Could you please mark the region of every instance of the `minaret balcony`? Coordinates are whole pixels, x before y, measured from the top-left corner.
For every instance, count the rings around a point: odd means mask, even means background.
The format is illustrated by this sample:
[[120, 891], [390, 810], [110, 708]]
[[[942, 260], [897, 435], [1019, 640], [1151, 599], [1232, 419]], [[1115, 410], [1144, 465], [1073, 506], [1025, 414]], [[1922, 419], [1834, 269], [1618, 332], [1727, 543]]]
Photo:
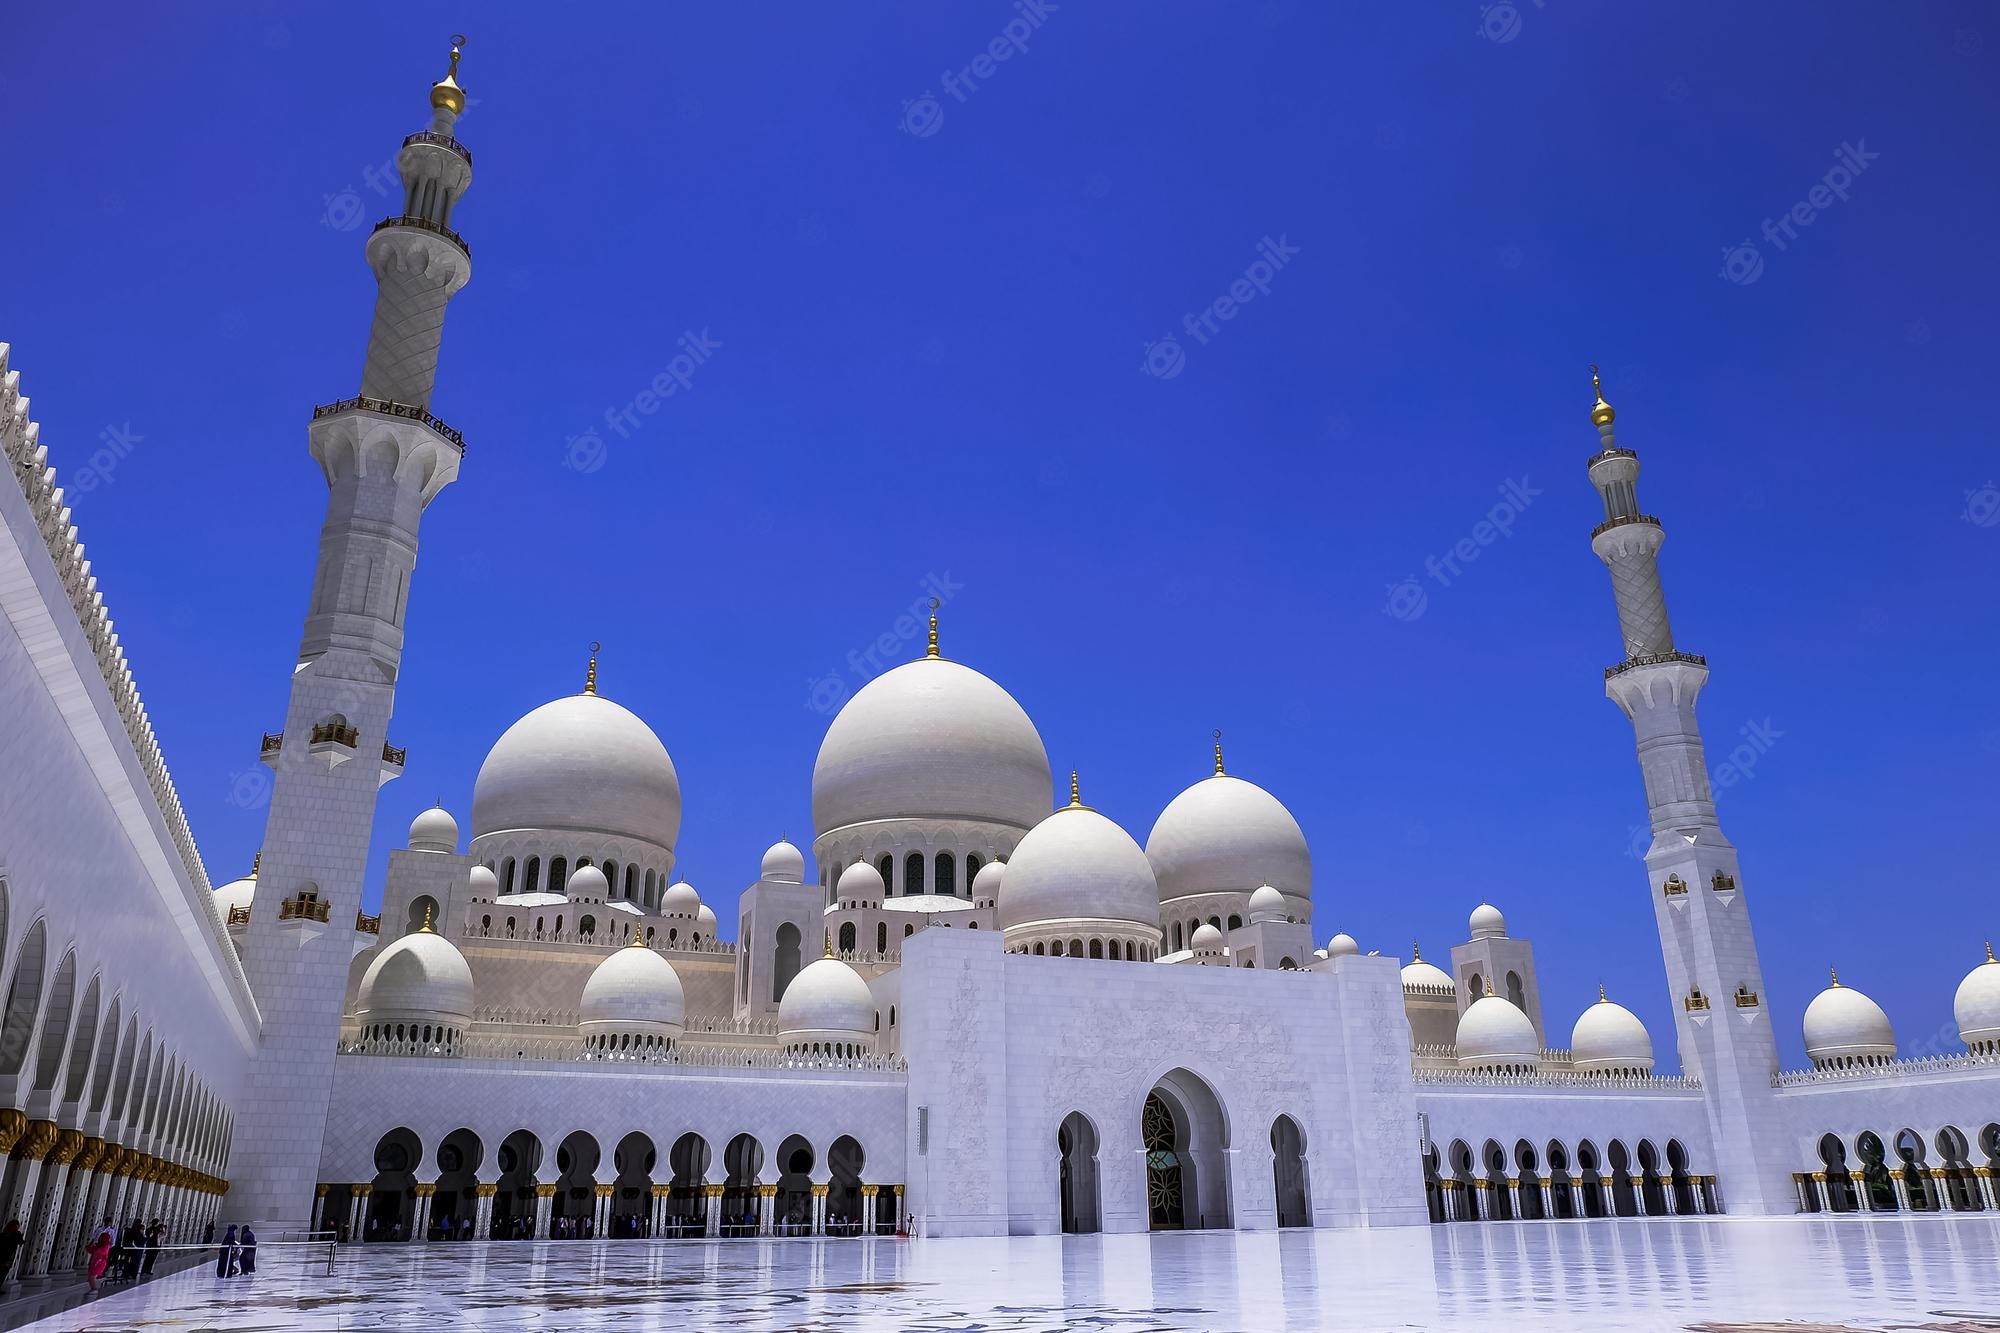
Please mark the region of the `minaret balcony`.
[[371, 232], [379, 232], [392, 227], [410, 227], [420, 229], [439, 236], [449, 241], [470, 258], [470, 247], [459, 234], [442, 224], [418, 215], [406, 214], [386, 218], [377, 223]]
[[1592, 540], [1604, 533], [1620, 527], [1635, 524], [1643, 524], [1658, 528], [1662, 526], [1658, 518], [1650, 515], [1624, 515], [1611, 518], [1595, 527], [1591, 534]]
[[378, 787], [402, 775], [404, 771], [407, 754], [406, 748], [392, 746], [385, 743], [382, 752], [382, 765]]
[[279, 920], [308, 920], [326, 924], [330, 919], [330, 903], [319, 899], [314, 894], [302, 893], [292, 898], [284, 899], [279, 905]]
[[471, 152], [452, 136], [429, 131], [421, 131], [405, 137], [402, 146], [406, 148], [419, 144], [433, 145], [446, 149], [460, 157], [468, 168], [472, 167], [473, 160]]
[[314, 407], [313, 421], [352, 411], [371, 412], [381, 415], [419, 422], [463, 452], [464, 444], [463, 434], [428, 412], [423, 407], [364, 396], [358, 396]]
[[263, 733], [260, 746], [260, 761], [275, 769], [278, 765], [283, 742], [284, 733], [282, 731], [275, 733]]
[[1608, 681], [1629, 671], [1642, 667], [1678, 663], [1706, 668], [1705, 656], [1677, 651], [1670, 651], [1665, 653], [1637, 654], [1622, 662], [1604, 669], [1604, 678]]
[[358, 745], [358, 729], [350, 725], [331, 722], [317, 725], [312, 729], [308, 754], [324, 763], [329, 771], [355, 757]]
[[381, 918], [379, 914], [371, 915], [357, 911], [355, 928], [358, 933], [365, 933], [379, 936], [381, 927]]

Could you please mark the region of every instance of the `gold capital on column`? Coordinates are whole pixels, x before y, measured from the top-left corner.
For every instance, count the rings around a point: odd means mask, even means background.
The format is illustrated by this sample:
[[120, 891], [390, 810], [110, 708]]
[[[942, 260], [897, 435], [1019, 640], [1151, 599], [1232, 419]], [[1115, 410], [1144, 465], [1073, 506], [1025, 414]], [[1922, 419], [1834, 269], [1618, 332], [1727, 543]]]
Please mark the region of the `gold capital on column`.
[[43, 1159], [55, 1145], [60, 1132], [59, 1127], [52, 1121], [36, 1120], [29, 1122], [26, 1133], [16, 1145], [14, 1155], [23, 1160], [33, 1161]]
[[330, 1186], [326, 1183], [321, 1183], [316, 1185], [315, 1190], [315, 1198], [325, 1198], [330, 1191]]
[[102, 1138], [88, 1137], [85, 1141], [77, 1162], [78, 1168], [82, 1170], [95, 1170], [104, 1160], [110, 1147]]
[[726, 1186], [710, 1183], [703, 1186], [704, 1196], [716, 1200], [724, 1196]]
[[614, 1184], [599, 1183], [595, 1187], [595, 1194], [597, 1198], [609, 1198], [614, 1194], [616, 1188]]
[[55, 1143], [49, 1154], [49, 1160], [56, 1165], [66, 1165], [76, 1160], [85, 1143], [85, 1137], [80, 1130], [64, 1129], [59, 1132]]
[[877, 1196], [881, 1187], [876, 1184], [864, 1184], [859, 1188], [862, 1196], [868, 1198], [873, 1198]]
[[0, 1108], [0, 1153], [11, 1153], [27, 1129], [28, 1123], [26, 1115], [17, 1108]]
[[826, 1198], [830, 1192], [830, 1184], [816, 1183], [811, 1186], [811, 1193], [813, 1197], [820, 1198]]
[[373, 1188], [372, 1183], [365, 1182], [357, 1184], [352, 1187], [353, 1193], [364, 1198], [368, 1197], [372, 1194]]
[[894, 1194], [900, 1196], [904, 1194], [905, 1188], [903, 1184], [897, 1184], [892, 1187]]
[[492, 1198], [498, 1193], [498, 1183], [491, 1183], [481, 1182], [476, 1184], [476, 1198]]
[[651, 1191], [654, 1198], [665, 1198], [670, 1196], [672, 1189], [671, 1184], [654, 1184]]
[[413, 1186], [413, 1192], [416, 1197], [427, 1198], [434, 1196], [437, 1188], [435, 1182], [419, 1182]]
[[537, 1198], [552, 1198], [557, 1191], [557, 1185], [553, 1183], [545, 1184], [538, 1183], [534, 1186]]
[[759, 1184], [757, 1188], [759, 1196], [767, 1199], [775, 1198], [778, 1192], [778, 1186], [775, 1184]]

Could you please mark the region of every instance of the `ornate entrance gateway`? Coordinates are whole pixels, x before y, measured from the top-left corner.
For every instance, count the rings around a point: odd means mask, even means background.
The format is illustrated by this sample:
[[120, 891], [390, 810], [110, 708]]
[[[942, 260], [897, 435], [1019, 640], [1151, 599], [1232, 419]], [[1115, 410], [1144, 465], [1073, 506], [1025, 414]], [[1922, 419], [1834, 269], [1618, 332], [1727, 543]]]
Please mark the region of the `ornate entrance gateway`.
[[1154, 1091], [1145, 1100], [1142, 1116], [1142, 1139], [1145, 1151], [1150, 1230], [1177, 1230], [1185, 1227], [1182, 1161], [1176, 1149], [1177, 1127], [1171, 1112], [1158, 1093]]

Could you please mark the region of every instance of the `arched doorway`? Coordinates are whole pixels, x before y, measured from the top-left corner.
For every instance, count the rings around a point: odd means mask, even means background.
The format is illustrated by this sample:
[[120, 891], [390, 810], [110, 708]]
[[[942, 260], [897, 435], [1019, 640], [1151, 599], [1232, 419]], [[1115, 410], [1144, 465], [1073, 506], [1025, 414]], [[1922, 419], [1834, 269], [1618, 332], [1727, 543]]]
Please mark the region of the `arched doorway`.
[[1965, 1134], [1954, 1126], [1946, 1126], [1935, 1135], [1935, 1145], [1943, 1162], [1943, 1190], [1947, 1206], [1955, 1211], [1981, 1211], [1983, 1207], [1975, 1172], [1969, 1161], [1970, 1146]]
[[1273, 1124], [1270, 1137], [1273, 1154], [1273, 1169], [1277, 1225], [1281, 1228], [1311, 1226], [1303, 1131], [1289, 1115], [1280, 1115]]
[[829, 1192], [826, 1203], [826, 1232], [830, 1235], [860, 1235], [864, 1228], [862, 1183], [865, 1155], [858, 1141], [843, 1134], [831, 1144], [828, 1151]]
[[551, 1204], [550, 1239], [591, 1238], [594, 1234], [596, 1177], [601, 1151], [594, 1137], [583, 1131], [576, 1131], [563, 1140], [556, 1153], [557, 1189]]
[[1701, 1211], [1692, 1178], [1689, 1173], [1687, 1156], [1684, 1146], [1677, 1140], [1670, 1140], [1667, 1146], [1667, 1159], [1670, 1173], [1669, 1181], [1674, 1211], [1684, 1215], [1692, 1215]]
[[758, 1177], [763, 1165], [763, 1151], [758, 1140], [746, 1133], [733, 1138], [725, 1149], [724, 1162], [726, 1174], [722, 1208], [722, 1236], [749, 1236], [757, 1233], [758, 1195]]
[[477, 1170], [483, 1160], [483, 1147], [477, 1135], [469, 1129], [461, 1128], [452, 1132], [440, 1143], [437, 1154], [438, 1177], [431, 1213], [434, 1234], [441, 1239], [467, 1240], [472, 1237], [477, 1208]]
[[1478, 1196], [1474, 1184], [1475, 1163], [1471, 1149], [1463, 1140], [1454, 1140], [1448, 1147], [1447, 1160], [1452, 1174], [1450, 1208], [1452, 1219], [1459, 1221], [1481, 1221]]
[[1220, 1100], [1206, 1082], [1187, 1069], [1176, 1069], [1163, 1076], [1142, 1103], [1140, 1124], [1147, 1176], [1149, 1220], [1153, 1230], [1231, 1227], [1227, 1155], [1229, 1140], [1227, 1120]]
[[1643, 1213], [1647, 1215], [1664, 1215], [1671, 1211], [1668, 1206], [1666, 1194], [1659, 1170], [1660, 1163], [1657, 1151], [1649, 1140], [1642, 1140], [1638, 1148], [1638, 1158], [1640, 1169], [1639, 1197]]
[[1081, 1112], [1073, 1111], [1058, 1126], [1057, 1143], [1059, 1154], [1059, 1199], [1061, 1231], [1071, 1234], [1095, 1233], [1100, 1229], [1100, 1202], [1097, 1155], [1098, 1137], [1093, 1124]]
[[780, 1235], [811, 1235], [812, 1195], [812, 1171], [816, 1162], [816, 1155], [810, 1141], [794, 1133], [780, 1143], [776, 1160], [779, 1171], [778, 1192], [775, 1203], [774, 1233]]
[[517, 1130], [503, 1141], [495, 1164], [502, 1170], [493, 1204], [491, 1227], [494, 1239], [533, 1239], [536, 1214], [536, 1193], [537, 1177], [544, 1151], [537, 1137], [527, 1130]]
[[1520, 1217], [1527, 1220], [1545, 1220], [1546, 1215], [1539, 1181], [1538, 1158], [1533, 1146], [1524, 1139], [1518, 1140], [1513, 1151], [1519, 1184], [1518, 1196]]
[[653, 1143], [647, 1135], [635, 1131], [622, 1138], [614, 1151], [614, 1166], [617, 1172], [609, 1222], [609, 1236], [632, 1238], [651, 1236], [652, 1177], [657, 1155]]
[[1912, 1129], [1905, 1128], [1896, 1135], [1895, 1150], [1901, 1164], [1899, 1172], [1911, 1209], [1917, 1211], [1938, 1211], [1939, 1205], [1927, 1161], [1927, 1146], [1922, 1136]]
[[801, 968], [801, 933], [794, 924], [787, 922], [780, 925], [776, 931], [773, 964], [773, 988], [771, 998], [773, 1003], [780, 1002], [787, 987]]
[[1431, 1222], [1440, 1225], [1450, 1219], [1445, 1206], [1445, 1193], [1439, 1172], [1440, 1155], [1437, 1146], [1433, 1143], [1427, 1146], [1422, 1154], [1427, 1211]]
[[706, 1140], [696, 1133], [688, 1132], [676, 1140], [668, 1156], [671, 1175], [667, 1217], [670, 1234], [676, 1237], [701, 1236], [707, 1233], [706, 1184], [711, 1152]]
[[415, 1170], [422, 1160], [421, 1144], [414, 1132], [406, 1127], [400, 1127], [386, 1134], [379, 1140], [374, 1153], [375, 1173], [363, 1235], [367, 1241], [404, 1241], [409, 1239], [414, 1210]]
[[1569, 1172], [1569, 1158], [1566, 1148], [1558, 1141], [1551, 1141], [1547, 1146], [1547, 1157], [1550, 1176], [1550, 1198], [1553, 1216], [1557, 1219], [1575, 1219], [1578, 1215], [1576, 1195]]
[[1605, 1216], [1603, 1180], [1599, 1170], [1600, 1161], [1596, 1147], [1589, 1140], [1580, 1142], [1577, 1151], [1577, 1159], [1581, 1200], [1580, 1216], [1587, 1218], [1601, 1218]]
[[1506, 1153], [1495, 1141], [1489, 1140], [1482, 1146], [1481, 1155], [1490, 1218], [1496, 1220], [1514, 1220], [1513, 1194], [1508, 1185], [1508, 1165]]
[[[1857, 1212], [1857, 1198], [1848, 1167], [1845, 1147], [1837, 1135], [1829, 1133], [1820, 1139], [1819, 1150], [1825, 1169], [1827, 1199], [1830, 1210], [1834, 1212]], [[1880, 1139], [1874, 1140], [1879, 1147]], [[1878, 1157], [1876, 1165], [1881, 1165]]]
[[1616, 1216], [1636, 1216], [1639, 1212], [1637, 1194], [1629, 1171], [1630, 1157], [1623, 1143], [1614, 1139], [1608, 1146], [1607, 1157], [1611, 1172], [1613, 1210]]

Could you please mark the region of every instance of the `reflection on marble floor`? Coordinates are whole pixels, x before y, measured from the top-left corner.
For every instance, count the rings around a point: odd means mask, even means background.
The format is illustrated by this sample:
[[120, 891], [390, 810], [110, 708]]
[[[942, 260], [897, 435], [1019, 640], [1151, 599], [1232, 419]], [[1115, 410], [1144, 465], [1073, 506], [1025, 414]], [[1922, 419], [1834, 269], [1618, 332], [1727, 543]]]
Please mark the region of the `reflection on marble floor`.
[[1098, 1333], [1151, 1333], [1155, 1330], [1383, 1329], [1696, 1330], [1709, 1333], [1917, 1330], [2000, 1333], [2000, 1219], [1962, 1216], [1774, 1220], [1674, 1219], [1462, 1225], [1377, 1231], [1318, 1231], [936, 1241], [598, 1242], [367, 1246], [343, 1249], [334, 1276], [301, 1261], [266, 1263], [251, 1287], [196, 1268], [32, 1326], [52, 1330], [339, 1330], [461, 1327], [496, 1330], [643, 1329], [1013, 1331], [1088, 1328]]

